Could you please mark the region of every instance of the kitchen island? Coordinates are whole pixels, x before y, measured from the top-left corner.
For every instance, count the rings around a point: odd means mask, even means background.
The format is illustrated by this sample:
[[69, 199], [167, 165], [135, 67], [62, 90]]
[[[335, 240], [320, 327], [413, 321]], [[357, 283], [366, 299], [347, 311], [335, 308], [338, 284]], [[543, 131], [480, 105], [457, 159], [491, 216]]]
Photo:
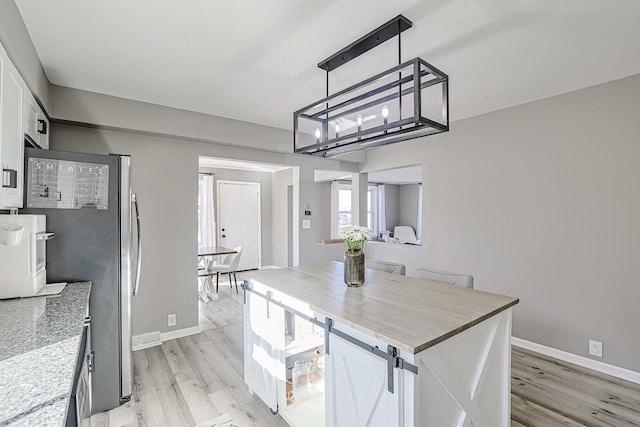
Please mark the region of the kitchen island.
[[91, 284], [86, 282], [68, 284], [60, 294], [47, 296], [5, 300], [0, 301], [0, 425], [64, 426], [72, 392], [72, 388], [87, 314]]
[[[343, 281], [343, 263], [332, 262], [319, 265], [253, 272], [242, 286], [245, 290], [245, 382], [274, 412], [278, 411], [291, 426], [449, 426], [468, 425], [493, 427], [510, 425], [510, 363], [511, 309], [519, 299], [475, 290], [463, 289], [424, 280], [367, 269], [365, 285], [360, 288], [347, 288]], [[291, 390], [288, 370], [294, 362], [319, 352], [324, 358], [324, 380], [322, 384], [309, 384], [307, 388]]]

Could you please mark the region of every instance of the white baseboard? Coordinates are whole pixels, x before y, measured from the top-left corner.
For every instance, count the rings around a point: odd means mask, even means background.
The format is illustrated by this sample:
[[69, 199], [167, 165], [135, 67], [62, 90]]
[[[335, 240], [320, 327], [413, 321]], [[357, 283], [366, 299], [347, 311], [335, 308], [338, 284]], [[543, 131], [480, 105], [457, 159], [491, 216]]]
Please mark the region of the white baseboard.
[[536, 343], [515, 337], [512, 337], [512, 345], [533, 351], [539, 353], [567, 362], [596, 371], [638, 384], [640, 384], [640, 373], [624, 368], [619, 367], [578, 355]]
[[188, 336], [197, 334], [201, 332], [200, 326], [195, 326], [193, 327], [187, 328], [171, 331], [160, 333], [160, 337], [163, 342], [166, 341], [180, 338]]
[[200, 326], [193, 326], [195, 327], [186, 328], [162, 333], [158, 331], [132, 336], [132, 351], [136, 351], [160, 345], [162, 345], [164, 341], [167, 341], [183, 337], [197, 334], [201, 332]]
[[275, 269], [279, 269], [283, 268], [276, 265], [265, 265], [267, 266], [263, 266], [259, 269], [264, 270]]

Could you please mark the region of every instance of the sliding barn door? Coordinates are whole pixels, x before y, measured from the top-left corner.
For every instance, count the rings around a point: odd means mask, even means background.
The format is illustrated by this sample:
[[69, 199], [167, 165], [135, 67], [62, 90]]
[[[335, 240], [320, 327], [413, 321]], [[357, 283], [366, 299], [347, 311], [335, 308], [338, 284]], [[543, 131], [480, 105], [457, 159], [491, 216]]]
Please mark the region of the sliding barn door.
[[285, 373], [284, 368], [285, 328], [284, 309], [254, 294], [247, 292], [244, 308], [244, 374], [245, 380], [250, 392], [255, 394], [262, 399], [273, 412], [278, 411], [279, 394], [284, 394], [286, 390], [278, 390], [278, 377], [282, 378], [281, 384], [284, 384]]

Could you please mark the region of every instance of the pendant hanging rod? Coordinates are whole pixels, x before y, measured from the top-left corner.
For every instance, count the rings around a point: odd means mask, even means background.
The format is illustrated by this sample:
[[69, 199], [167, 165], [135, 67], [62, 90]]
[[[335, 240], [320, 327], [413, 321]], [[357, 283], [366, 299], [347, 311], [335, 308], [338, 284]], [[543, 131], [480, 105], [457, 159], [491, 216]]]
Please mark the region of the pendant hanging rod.
[[[402, 95], [401, 97], [402, 91], [402, 71], [400, 71], [398, 75], [398, 79], [400, 83], [399, 86], [398, 90], [399, 112], [398, 116], [401, 120], [402, 118]], [[398, 24], [398, 62], [399, 66], [402, 63], [401, 58], [401, 25], [399, 21]]]
[[327, 71], [332, 71], [388, 40], [406, 30], [412, 27], [412, 22], [402, 15], [401, 14], [377, 28], [319, 63], [318, 67]]

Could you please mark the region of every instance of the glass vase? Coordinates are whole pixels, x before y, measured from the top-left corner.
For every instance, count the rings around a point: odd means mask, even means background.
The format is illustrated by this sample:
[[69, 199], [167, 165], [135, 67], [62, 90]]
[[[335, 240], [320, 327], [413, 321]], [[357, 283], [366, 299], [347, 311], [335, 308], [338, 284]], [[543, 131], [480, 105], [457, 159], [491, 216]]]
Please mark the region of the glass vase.
[[365, 280], [365, 259], [364, 252], [360, 249], [347, 249], [344, 256], [344, 280], [346, 285], [350, 287], [359, 287], [363, 285]]

